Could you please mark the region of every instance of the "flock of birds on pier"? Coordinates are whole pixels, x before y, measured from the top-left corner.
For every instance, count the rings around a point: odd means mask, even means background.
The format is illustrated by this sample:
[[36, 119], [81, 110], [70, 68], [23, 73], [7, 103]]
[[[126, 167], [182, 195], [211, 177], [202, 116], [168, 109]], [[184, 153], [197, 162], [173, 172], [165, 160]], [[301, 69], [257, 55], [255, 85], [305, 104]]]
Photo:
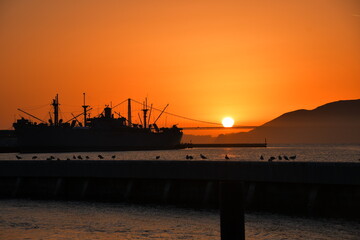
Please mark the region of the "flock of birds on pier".
[[[281, 156], [280, 154], [278, 157], [274, 157], [274, 156], [269, 157], [267, 161], [270, 162], [271, 162], [275, 160], [287, 160], [287, 161], [291, 160], [295, 160], [297, 157], [296, 155], [290, 156], [289, 157], [285, 155]], [[265, 160], [265, 158], [262, 154], [260, 157], [260, 160]]]
[[[275, 160], [280, 160], [278, 161], [284, 160], [291, 161], [289, 160], [294, 160], [298, 157], [296, 155], [290, 156], [289, 157], [285, 155], [280, 155], [277, 157], [272, 156], [267, 159], [268, 162], [272, 162]], [[67, 160], [91, 160], [89, 156], [73, 155], [71, 159], [69, 157], [65, 159]], [[52, 156], [47, 157], [46, 160], [62, 160], [59, 158], [55, 158], [55, 157], [51, 155]], [[195, 157], [192, 155], [186, 155], [185, 159], [190, 160], [194, 159]], [[202, 154], [199, 155], [202, 160], [204, 160], [208, 159], [208, 157]], [[97, 157], [100, 161], [101, 160], [105, 159], [105, 157], [99, 154]], [[21, 160], [24, 158], [16, 154], [16, 159]], [[116, 155], [112, 155], [110, 159], [114, 160], [118, 157]], [[226, 154], [224, 157], [225, 160], [229, 160], [231, 158]], [[31, 159], [34, 160], [39, 159], [38, 156], [34, 155]], [[158, 161], [161, 157], [162, 156], [158, 155], [154, 158]], [[265, 158], [262, 154], [260, 157], [260, 160], [265, 160]]]
[[[90, 160], [90, 157], [88, 156], [84, 156], [84, 157], [80, 155], [77, 156], [73, 155], [72, 158], [74, 160]], [[51, 155], [52, 156], [47, 157], [46, 160], [62, 160], [59, 158], [55, 158], [55, 157]], [[20, 160], [23, 159], [21, 156], [17, 155], [16, 154], [16, 159]], [[99, 154], [97, 157], [101, 160], [105, 157]], [[33, 160], [34, 160], [38, 159], [38, 155], [37, 157], [36, 155], [31, 158]], [[115, 160], [116, 159], [116, 155], [113, 155], [112, 154], [111, 159]], [[71, 160], [70, 158], [66, 158], [66, 160]]]

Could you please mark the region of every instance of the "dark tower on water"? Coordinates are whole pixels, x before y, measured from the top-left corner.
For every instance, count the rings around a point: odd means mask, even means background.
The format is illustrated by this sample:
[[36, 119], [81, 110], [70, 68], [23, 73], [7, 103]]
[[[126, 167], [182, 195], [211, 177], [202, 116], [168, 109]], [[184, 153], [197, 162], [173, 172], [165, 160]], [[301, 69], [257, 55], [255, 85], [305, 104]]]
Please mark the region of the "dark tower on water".
[[83, 116], [84, 114], [84, 127], [86, 127], [87, 119], [87, 109], [89, 106], [90, 105], [86, 105], [85, 102], [85, 93], [83, 93], [83, 106], [82, 106], [84, 110]]
[[59, 117], [58, 119], [59, 112], [59, 108], [58, 93], [55, 98], [56, 99], [53, 99], [52, 105], [54, 109], [54, 125], [57, 126], [59, 125]]

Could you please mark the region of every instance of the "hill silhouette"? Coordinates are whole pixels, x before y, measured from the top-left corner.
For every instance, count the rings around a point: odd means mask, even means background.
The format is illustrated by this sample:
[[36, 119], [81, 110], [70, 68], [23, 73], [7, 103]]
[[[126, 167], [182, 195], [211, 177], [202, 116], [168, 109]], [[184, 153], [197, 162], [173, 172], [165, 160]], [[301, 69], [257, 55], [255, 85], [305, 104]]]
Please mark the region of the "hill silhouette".
[[302, 109], [286, 113], [248, 132], [228, 134], [222, 134], [217, 137], [216, 143], [253, 142], [263, 142], [265, 137], [269, 143], [329, 143], [360, 143], [360, 99], [356, 100], [345, 100], [329, 103], [312, 110], [308, 110]]

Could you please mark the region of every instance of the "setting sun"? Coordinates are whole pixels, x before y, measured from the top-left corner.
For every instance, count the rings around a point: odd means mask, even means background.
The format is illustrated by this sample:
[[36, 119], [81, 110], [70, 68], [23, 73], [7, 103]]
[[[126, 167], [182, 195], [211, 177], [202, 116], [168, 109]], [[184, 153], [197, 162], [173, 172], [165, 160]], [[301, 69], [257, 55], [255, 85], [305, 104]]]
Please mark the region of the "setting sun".
[[227, 117], [223, 119], [222, 122], [223, 126], [226, 127], [232, 127], [234, 123], [234, 121], [231, 117]]

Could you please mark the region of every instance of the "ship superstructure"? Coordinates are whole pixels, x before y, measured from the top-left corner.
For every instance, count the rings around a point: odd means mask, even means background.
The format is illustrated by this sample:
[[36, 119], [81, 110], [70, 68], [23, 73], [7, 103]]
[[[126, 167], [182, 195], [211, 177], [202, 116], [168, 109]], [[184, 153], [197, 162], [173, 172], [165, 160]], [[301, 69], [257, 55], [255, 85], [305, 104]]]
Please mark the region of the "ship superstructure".
[[[84, 95], [83, 113], [67, 121], [59, 120], [59, 100], [58, 95], [52, 100], [53, 113], [53, 117], [46, 122], [31, 115], [42, 122], [39, 123], [30, 121], [29, 119], [22, 118], [13, 124], [18, 141], [18, 147], [21, 152], [49, 152], [72, 151], [108, 151], [131, 150], [142, 150], [171, 149], [178, 148], [183, 134], [181, 129], [175, 126], [168, 128], [159, 128], [156, 123], [157, 119], [161, 116], [161, 113], [153, 123], [150, 123], [150, 116], [151, 112], [146, 103], [143, 108], [143, 119], [140, 125], [132, 123], [131, 112], [131, 99], [128, 99], [128, 118], [122, 116], [114, 117], [111, 107], [106, 106], [101, 114], [92, 118], [87, 117], [89, 107], [85, 102], [85, 93]], [[83, 122], [77, 119], [83, 114]]]

